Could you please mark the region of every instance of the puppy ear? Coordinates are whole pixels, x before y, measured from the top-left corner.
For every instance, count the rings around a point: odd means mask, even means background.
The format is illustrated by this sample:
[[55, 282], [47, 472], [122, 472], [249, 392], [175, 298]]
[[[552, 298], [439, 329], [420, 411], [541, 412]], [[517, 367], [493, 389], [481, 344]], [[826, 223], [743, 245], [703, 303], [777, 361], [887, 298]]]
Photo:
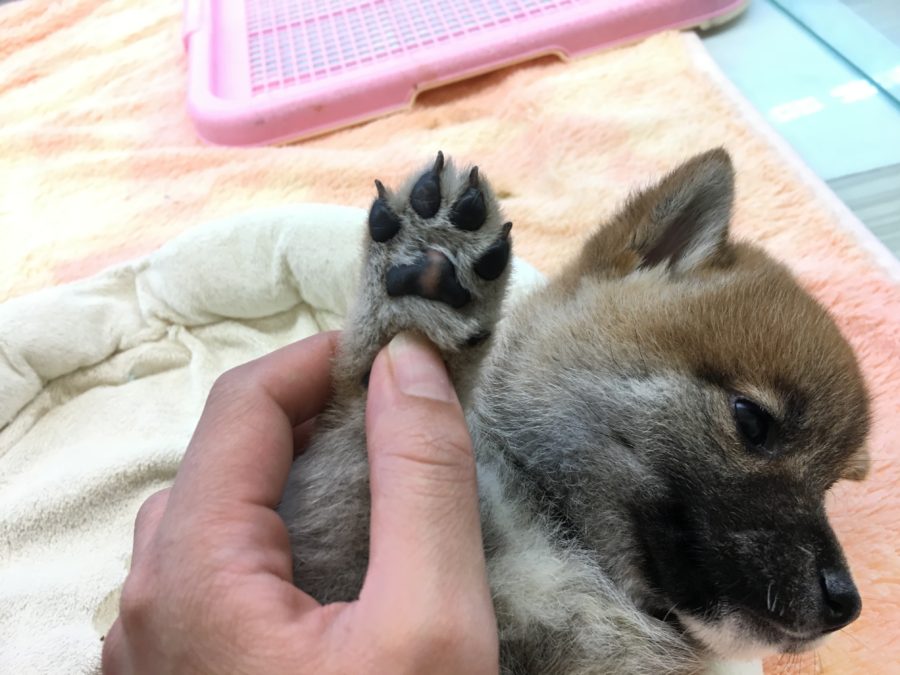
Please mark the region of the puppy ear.
[[734, 194], [734, 173], [730, 157], [724, 149], [719, 148], [694, 157], [674, 170], [655, 186], [638, 194], [631, 199], [623, 213], [633, 228], [629, 247], [638, 255], [640, 268], [649, 268], [663, 265], [675, 272], [687, 272], [706, 265], [727, 262], [728, 245], [727, 240]]
[[727, 265], [732, 257], [727, 238], [734, 192], [734, 174], [729, 154], [721, 148], [696, 156], [674, 170], [655, 185], [632, 196], [620, 211], [586, 241], [580, 255], [557, 276], [556, 283], [566, 287], [576, 288], [584, 276], [622, 278], [635, 270], [662, 266], [674, 272], [686, 272], [706, 264]]

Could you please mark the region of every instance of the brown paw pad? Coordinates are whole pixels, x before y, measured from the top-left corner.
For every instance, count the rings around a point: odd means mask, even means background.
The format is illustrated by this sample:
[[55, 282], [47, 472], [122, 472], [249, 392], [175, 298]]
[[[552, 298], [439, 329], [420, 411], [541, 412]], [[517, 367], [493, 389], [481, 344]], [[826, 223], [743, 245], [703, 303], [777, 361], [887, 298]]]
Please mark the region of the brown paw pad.
[[429, 250], [414, 263], [393, 266], [386, 272], [386, 289], [389, 296], [396, 297], [412, 295], [431, 300], [442, 302], [456, 309], [463, 307], [471, 300], [471, 294], [459, 283], [454, 265], [443, 253], [435, 250]]

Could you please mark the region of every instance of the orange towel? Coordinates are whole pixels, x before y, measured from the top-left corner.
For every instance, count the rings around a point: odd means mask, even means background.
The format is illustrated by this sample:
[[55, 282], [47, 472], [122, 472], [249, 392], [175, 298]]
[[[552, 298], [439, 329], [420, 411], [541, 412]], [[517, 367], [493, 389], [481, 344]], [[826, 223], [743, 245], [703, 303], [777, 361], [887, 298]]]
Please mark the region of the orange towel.
[[697, 151], [724, 144], [735, 157], [738, 175], [735, 233], [761, 243], [795, 270], [805, 285], [831, 308], [859, 353], [874, 395], [873, 472], [868, 483], [837, 486], [828, 503], [866, 602], [862, 618], [814, 655], [770, 660], [767, 673], [891, 674], [900, 662], [900, 556], [897, 442], [900, 410], [900, 267], [770, 132], [721, 77], [695, 38], [671, 33], [570, 64], [548, 59], [423, 94], [411, 111], [286, 148], [230, 149], [204, 146], [194, 134], [184, 106], [186, 69], [180, 41], [180, 3], [135, 3], [124, 0], [63, 0], [53, 3], [21, 2], [0, 9], [0, 299], [87, 276], [114, 262], [145, 253], [195, 223], [257, 207], [295, 201], [326, 201], [366, 207], [374, 194], [373, 177], [392, 183], [441, 149], [460, 160], [477, 162], [492, 181], [515, 225], [517, 253], [548, 274], [559, 268], [596, 223], [611, 212], [630, 188], [653, 177]]

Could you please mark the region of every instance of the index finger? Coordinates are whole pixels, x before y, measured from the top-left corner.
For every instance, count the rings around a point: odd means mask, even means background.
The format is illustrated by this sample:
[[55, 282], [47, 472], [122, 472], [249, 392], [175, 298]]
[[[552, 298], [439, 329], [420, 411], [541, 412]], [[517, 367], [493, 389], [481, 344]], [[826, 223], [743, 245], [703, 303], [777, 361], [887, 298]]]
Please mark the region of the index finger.
[[210, 501], [226, 500], [275, 508], [280, 499], [293, 457], [293, 427], [317, 414], [324, 407], [331, 390], [331, 363], [337, 340], [337, 332], [318, 334], [226, 372], [214, 385], [178, 472], [169, 503], [188, 508], [208, 506]]

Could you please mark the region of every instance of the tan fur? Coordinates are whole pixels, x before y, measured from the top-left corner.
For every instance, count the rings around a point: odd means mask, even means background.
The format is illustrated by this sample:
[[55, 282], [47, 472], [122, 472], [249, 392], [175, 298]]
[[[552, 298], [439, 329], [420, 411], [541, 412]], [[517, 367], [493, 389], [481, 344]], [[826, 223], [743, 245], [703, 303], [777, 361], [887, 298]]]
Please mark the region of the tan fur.
[[[730, 170], [730, 161], [722, 149], [696, 157], [664, 178], [658, 185], [631, 199], [615, 218], [588, 241], [580, 256], [547, 288], [546, 308], [569, 314], [550, 318], [568, 324], [577, 313], [575, 344], [604, 343], [624, 360], [638, 360], [725, 382], [737, 391], [757, 394], [785, 415], [790, 414], [790, 398], [799, 398], [811, 404], [802, 411], [806, 440], [814, 440], [808, 453], [783, 458], [784, 467], [801, 475], [810, 467], [816, 467], [817, 477], [829, 484], [840, 478], [863, 480], [868, 473], [869, 457], [863, 442], [868, 430], [868, 397], [855, 355], [824, 309], [800, 287], [787, 269], [762, 250], [748, 243], [728, 243], [723, 235], [712, 254], [688, 275], [667, 273], [664, 287], [653, 272], [633, 274], [643, 264], [642, 251], [647, 249], [653, 208], [674, 191], [697, 191], [698, 165], [726, 163]], [[622, 293], [611, 297], [603, 292], [602, 281], [616, 278]], [[572, 293], [590, 295], [589, 307], [564, 302]], [[778, 390], [770, 391], [765, 383], [778, 382]], [[636, 334], [641, 336], [639, 350], [634, 340]]]

